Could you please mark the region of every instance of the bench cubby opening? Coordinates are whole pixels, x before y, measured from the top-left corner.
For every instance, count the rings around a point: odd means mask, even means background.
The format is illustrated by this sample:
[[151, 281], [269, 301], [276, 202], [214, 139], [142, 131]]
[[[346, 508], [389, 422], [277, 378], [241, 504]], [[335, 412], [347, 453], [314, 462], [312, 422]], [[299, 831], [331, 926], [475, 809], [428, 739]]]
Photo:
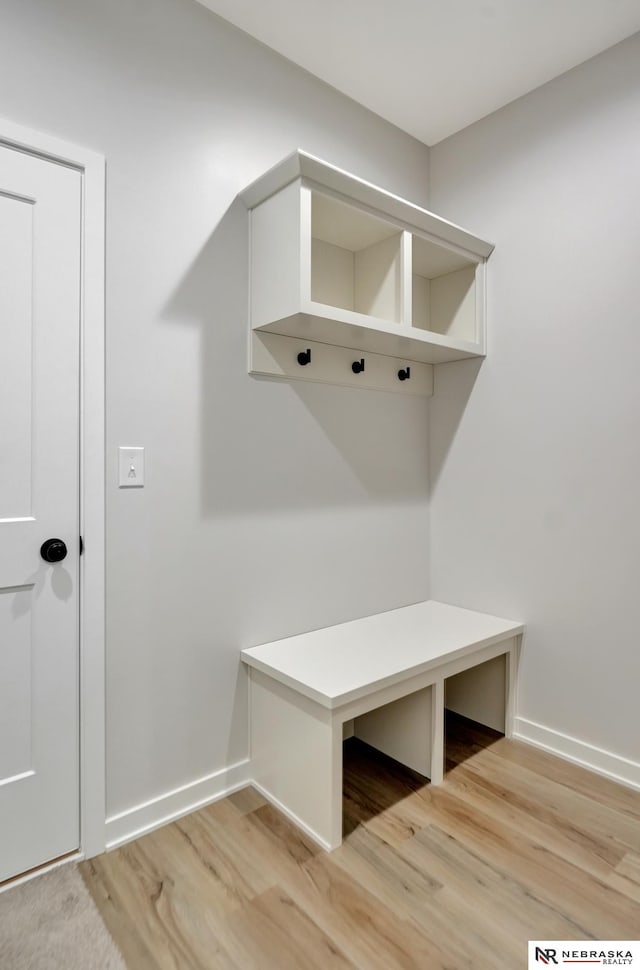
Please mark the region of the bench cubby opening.
[[504, 734], [506, 733], [506, 712], [508, 687], [507, 683], [506, 658], [503, 654], [450, 677], [445, 680], [445, 709]]
[[397, 700], [372, 710], [358, 717], [353, 720], [353, 736], [398, 762], [431, 779], [431, 743], [433, 710], [432, 697], [432, 687], [426, 687]]

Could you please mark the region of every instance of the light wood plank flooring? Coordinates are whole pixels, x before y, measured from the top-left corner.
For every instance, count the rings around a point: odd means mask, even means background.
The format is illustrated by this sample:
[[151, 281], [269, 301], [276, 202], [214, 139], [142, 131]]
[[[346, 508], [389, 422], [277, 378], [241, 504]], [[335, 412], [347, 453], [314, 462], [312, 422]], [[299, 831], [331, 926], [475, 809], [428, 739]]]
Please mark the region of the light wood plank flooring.
[[365, 970], [516, 970], [527, 967], [526, 944], [529, 939], [637, 939], [640, 935], [640, 794], [450, 714], [447, 725], [448, 772], [444, 785], [433, 789], [420, 777], [356, 742], [346, 743], [344, 791], [345, 842], [339, 850], [326, 855], [252, 790], [245, 790], [106, 855], [82, 864], [83, 876], [131, 970], [324, 970], [356, 967]]

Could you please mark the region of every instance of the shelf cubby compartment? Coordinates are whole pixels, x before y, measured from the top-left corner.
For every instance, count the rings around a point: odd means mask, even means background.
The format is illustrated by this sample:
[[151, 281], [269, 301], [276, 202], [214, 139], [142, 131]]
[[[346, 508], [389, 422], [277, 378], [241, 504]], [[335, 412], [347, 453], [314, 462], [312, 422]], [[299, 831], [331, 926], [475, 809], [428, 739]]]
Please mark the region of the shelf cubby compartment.
[[311, 264], [310, 297], [313, 303], [356, 312], [371, 317], [398, 324], [402, 322], [402, 233], [397, 226], [327, 195], [313, 191], [311, 195]]
[[482, 342], [482, 334], [480, 330], [479, 294], [480, 284], [475, 280], [483, 268], [481, 263], [457, 252], [443, 247], [425, 238], [414, 235], [412, 241], [412, 327], [424, 331], [467, 342], [478, 344]]

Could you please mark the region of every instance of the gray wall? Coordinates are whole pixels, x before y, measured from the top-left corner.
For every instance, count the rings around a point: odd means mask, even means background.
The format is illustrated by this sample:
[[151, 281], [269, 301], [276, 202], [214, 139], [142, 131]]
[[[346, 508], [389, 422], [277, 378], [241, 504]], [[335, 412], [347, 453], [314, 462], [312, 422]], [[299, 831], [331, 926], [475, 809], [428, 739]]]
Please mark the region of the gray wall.
[[[439, 368], [431, 416], [432, 593], [435, 597], [528, 622], [521, 677], [520, 728], [547, 744], [640, 780], [637, 696], [640, 668], [636, 615], [640, 577], [640, 269], [640, 34], [618, 46], [436, 146], [431, 152], [431, 204], [434, 210], [477, 231], [497, 244], [489, 274], [489, 356], [481, 366], [467, 362]], [[590, 749], [589, 744], [635, 762], [635, 769]]]
[[[426, 203], [429, 150], [186, 0], [3, 0], [0, 39], [0, 115], [105, 153], [107, 161], [108, 812], [119, 813], [246, 757], [246, 686], [237, 660], [240, 647], [422, 599], [429, 595], [428, 404], [396, 395], [255, 380], [246, 374], [246, 215], [235, 199], [238, 190], [298, 145], [414, 201]], [[636, 689], [640, 672], [634, 622], [640, 559], [638, 391], [640, 202], [640, 40], [635, 37], [432, 149], [432, 208], [497, 243], [489, 278], [489, 358], [480, 366], [472, 362], [439, 367], [431, 413], [433, 596], [528, 621], [523, 665], [520, 725], [541, 724], [543, 740], [569, 736], [637, 761]], [[143, 444], [147, 450], [147, 487], [142, 491], [117, 491], [117, 444]]]
[[[246, 687], [237, 658], [241, 647], [419, 600], [428, 596], [427, 403], [402, 396], [320, 386], [257, 381], [246, 374], [247, 276], [246, 212], [234, 199], [237, 191], [298, 146], [418, 202], [426, 202], [428, 153], [425, 147], [228, 26], [191, 0], [3, 0], [0, 39], [0, 116], [101, 151], [107, 158], [107, 516], [108, 572], [107, 603], [108, 813], [120, 812], [246, 757]], [[147, 450], [147, 483], [144, 491], [117, 490], [117, 445], [144, 445]]]

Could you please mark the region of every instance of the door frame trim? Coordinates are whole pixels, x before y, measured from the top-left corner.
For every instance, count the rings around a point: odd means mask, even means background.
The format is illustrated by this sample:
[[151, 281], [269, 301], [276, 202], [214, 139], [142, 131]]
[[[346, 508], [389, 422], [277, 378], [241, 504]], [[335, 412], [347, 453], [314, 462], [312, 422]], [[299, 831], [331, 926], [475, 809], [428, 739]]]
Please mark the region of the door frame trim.
[[0, 118], [0, 144], [76, 168], [82, 178], [80, 340], [80, 532], [84, 541], [84, 553], [79, 560], [79, 634], [80, 852], [86, 859], [105, 850], [106, 793], [105, 668], [105, 158], [97, 152]]

